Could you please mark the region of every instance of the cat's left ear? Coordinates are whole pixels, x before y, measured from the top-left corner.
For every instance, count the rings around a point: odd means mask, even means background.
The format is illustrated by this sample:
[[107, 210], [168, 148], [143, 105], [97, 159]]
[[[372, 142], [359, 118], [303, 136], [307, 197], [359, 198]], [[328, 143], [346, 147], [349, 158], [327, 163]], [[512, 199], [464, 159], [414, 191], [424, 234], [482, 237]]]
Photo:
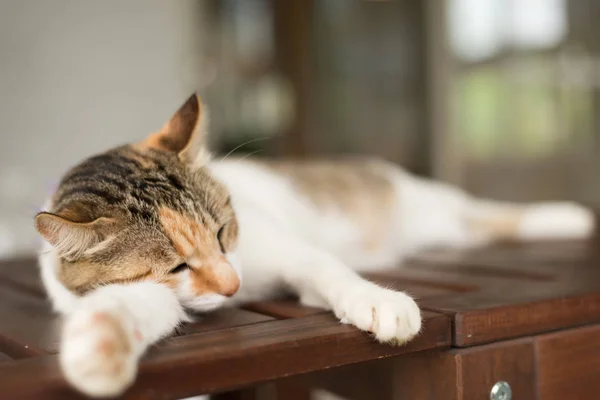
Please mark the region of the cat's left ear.
[[64, 215], [55, 214], [47, 212], [41, 212], [36, 215], [34, 222], [36, 229], [44, 239], [56, 249], [61, 256], [71, 258], [76, 258], [87, 250], [103, 241], [112, 234], [114, 234], [118, 227], [115, 219], [102, 217], [89, 222], [77, 222], [69, 219]]
[[182, 162], [201, 165], [205, 163], [211, 158], [207, 148], [207, 133], [208, 117], [199, 97], [195, 92], [179, 109], [159, 131], [149, 136], [142, 144], [145, 146], [158, 150], [176, 153]]

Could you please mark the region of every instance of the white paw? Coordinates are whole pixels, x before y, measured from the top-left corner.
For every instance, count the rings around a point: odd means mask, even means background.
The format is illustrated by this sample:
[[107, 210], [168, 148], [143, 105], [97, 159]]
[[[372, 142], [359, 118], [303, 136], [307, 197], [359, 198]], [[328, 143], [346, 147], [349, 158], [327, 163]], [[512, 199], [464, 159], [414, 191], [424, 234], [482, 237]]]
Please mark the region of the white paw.
[[369, 284], [355, 292], [344, 295], [335, 309], [335, 313], [343, 323], [349, 323], [364, 331], [372, 332], [379, 342], [386, 342], [400, 345], [405, 343], [418, 334], [421, 328], [421, 317], [419, 308], [413, 299], [404, 293], [382, 288], [373, 284]]
[[65, 326], [63, 333], [60, 357], [61, 366], [66, 378], [75, 388], [88, 395], [96, 397], [108, 397], [120, 395], [134, 381], [137, 370], [137, 356], [134, 349], [136, 338], [135, 333], [123, 326], [115, 312], [96, 311], [91, 312], [77, 312], [70, 317]]
[[526, 212], [522, 220], [520, 227], [520, 238], [525, 240], [546, 239], [576, 239], [589, 237], [594, 231], [595, 220], [594, 215], [591, 211], [584, 207], [574, 203], [562, 202], [564, 203], [552, 203], [536, 205], [531, 206]]

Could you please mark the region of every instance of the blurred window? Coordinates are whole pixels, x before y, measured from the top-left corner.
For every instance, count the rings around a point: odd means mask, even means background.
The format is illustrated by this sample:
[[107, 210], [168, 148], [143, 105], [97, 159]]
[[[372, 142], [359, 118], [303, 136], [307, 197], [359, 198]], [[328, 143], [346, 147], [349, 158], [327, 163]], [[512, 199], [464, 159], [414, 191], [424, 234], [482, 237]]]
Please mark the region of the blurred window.
[[592, 1], [542, 0], [447, 0], [445, 12], [450, 55], [447, 110], [460, 155], [463, 173], [461, 184], [479, 193], [512, 198], [575, 197], [590, 200], [595, 196], [585, 185], [597, 150], [597, 132], [598, 55], [600, 40], [592, 17], [599, 7]]

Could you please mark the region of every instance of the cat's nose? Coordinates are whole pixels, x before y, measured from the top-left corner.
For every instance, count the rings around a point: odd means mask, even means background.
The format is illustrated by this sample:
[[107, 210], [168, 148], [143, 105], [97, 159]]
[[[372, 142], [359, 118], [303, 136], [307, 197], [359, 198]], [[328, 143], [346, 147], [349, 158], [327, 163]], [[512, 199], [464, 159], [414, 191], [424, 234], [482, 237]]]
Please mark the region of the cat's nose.
[[216, 279], [215, 292], [224, 296], [229, 297], [233, 296], [238, 290], [240, 286], [240, 279], [238, 273], [228, 261], [223, 256], [217, 263], [212, 266], [213, 270], [213, 275]]
[[222, 261], [213, 267], [213, 275], [216, 279], [215, 292], [221, 295], [225, 296], [230, 297], [237, 293], [237, 292], [240, 287], [240, 278], [236, 270], [226, 261]]
[[240, 285], [240, 280], [234, 270], [234, 276], [231, 277], [221, 288], [218, 292], [220, 294], [224, 296], [229, 297], [233, 296], [239, 289]]
[[229, 297], [233, 296], [238, 290], [240, 286], [240, 278], [236, 270], [232, 267], [230, 263], [224, 259], [197, 268], [192, 267], [193, 273], [197, 282], [196, 286], [204, 288], [203, 292], [207, 291]]

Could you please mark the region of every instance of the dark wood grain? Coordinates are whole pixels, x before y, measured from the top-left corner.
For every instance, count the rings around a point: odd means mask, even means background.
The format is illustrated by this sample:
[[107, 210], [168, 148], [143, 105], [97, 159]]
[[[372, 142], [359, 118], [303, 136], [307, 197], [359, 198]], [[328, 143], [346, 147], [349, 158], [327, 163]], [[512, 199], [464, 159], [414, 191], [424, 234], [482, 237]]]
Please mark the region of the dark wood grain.
[[533, 342], [529, 339], [520, 340], [497, 343], [476, 348], [450, 351], [450, 355], [454, 357], [459, 372], [458, 379], [458, 398], [462, 400], [477, 399], [486, 399], [490, 397], [490, 392], [494, 384], [499, 381], [506, 381], [511, 387], [514, 399], [536, 399], [536, 387], [535, 383], [536, 375]]
[[[405, 346], [399, 347], [378, 344], [367, 334], [347, 325], [340, 324], [330, 315], [318, 315], [301, 318], [275, 321], [197, 334], [175, 337], [149, 353], [142, 362], [136, 384], [127, 394], [127, 398], [179, 398], [204, 393], [229, 390], [276, 378], [328, 368], [434, 348], [448, 347], [450, 342], [450, 321], [445, 315], [425, 313], [423, 334]], [[20, 397], [35, 398], [42, 393], [48, 398], [67, 398], [74, 395], [59, 374], [56, 357], [51, 356], [23, 360], [8, 366], [0, 364], [0, 387], [13, 398]], [[28, 384], [31, 376], [35, 376], [37, 385]]]
[[509, 338], [535, 334], [566, 327], [580, 325], [600, 320], [600, 294], [594, 293], [584, 296], [568, 297], [546, 300], [535, 301], [517, 305], [495, 307], [477, 312], [460, 312], [455, 315], [455, 328], [454, 343], [458, 346], [467, 346]]
[[323, 310], [318, 308], [303, 306], [299, 304], [297, 300], [291, 299], [284, 299], [280, 300], [275, 300], [255, 302], [249, 303], [244, 305], [242, 308], [281, 319], [305, 317], [306, 316], [327, 313]]
[[595, 242], [587, 241], [554, 242], [519, 244], [502, 244], [482, 249], [467, 251], [442, 251], [426, 253], [407, 263], [404, 269], [383, 274], [401, 280], [406, 278], [450, 289], [454, 291], [442, 296], [424, 296], [418, 301], [422, 308], [451, 315], [454, 319], [454, 346], [469, 346], [534, 334], [586, 324], [600, 322], [600, 248]]
[[367, 279], [384, 287], [404, 292], [410, 295], [417, 300], [441, 296], [445, 296], [449, 294], [467, 292], [477, 288], [463, 283], [453, 284], [455, 283], [441, 282], [438, 278], [437, 280], [425, 279], [421, 277], [408, 276], [404, 270], [398, 269], [396, 270], [365, 274], [364, 275]]
[[[394, 357], [382, 360], [370, 361], [337, 368], [280, 380], [276, 382], [275, 386], [292, 386], [316, 389], [323, 389], [344, 399], [361, 400], [389, 400], [394, 398], [393, 392], [394, 366], [399, 359], [414, 359], [413, 355], [407, 354], [400, 357]], [[420, 356], [429, 352], [419, 352]]]
[[267, 315], [252, 312], [236, 308], [225, 308], [206, 314], [199, 314], [194, 316], [195, 321], [184, 325], [179, 330], [178, 335], [187, 335], [223, 329], [248, 325], [273, 320], [273, 318]]
[[374, 272], [365, 274], [365, 278], [384, 284], [388, 284], [399, 290], [410, 290], [410, 288], [416, 288], [416, 292], [423, 289], [433, 289], [441, 291], [446, 294], [458, 294], [476, 291], [485, 283], [468, 275], [454, 273], [450, 274], [441, 274], [425, 270], [409, 269], [403, 266], [396, 269]]
[[[593, 243], [571, 241], [563, 242], [520, 244], [506, 244], [469, 251], [441, 251], [425, 254], [398, 269], [367, 274], [367, 278], [386, 286], [405, 291], [416, 297], [420, 305], [425, 309], [454, 316], [454, 346], [467, 346], [528, 335], [600, 321], [600, 278], [600, 268], [593, 267], [600, 260], [598, 246]], [[21, 260], [8, 263], [0, 263], [0, 281], [14, 288], [35, 295], [40, 293], [37, 269], [33, 260]], [[295, 318], [322, 313], [321, 310], [301, 306], [292, 300], [278, 300], [253, 303], [245, 306], [246, 310], [275, 318]], [[217, 327], [231, 326], [222, 319], [218, 326], [212, 323], [200, 324], [184, 328], [190, 332], [208, 330], [212, 324]], [[46, 349], [55, 352], [55, 347]]]
[[[367, 274], [367, 278], [385, 286], [412, 293], [424, 311], [425, 328], [421, 337], [401, 348], [375, 344], [369, 336], [349, 326], [340, 324], [326, 311], [301, 306], [293, 300], [275, 300], [248, 304], [242, 309], [227, 309], [201, 316], [199, 321], [183, 327], [178, 335], [163, 341], [143, 359], [138, 380], [126, 397], [133, 398], [179, 398], [206, 392], [222, 392], [292, 376], [299, 379], [318, 371], [321, 378], [349, 368], [363, 371], [358, 375], [348, 374], [320, 384], [350, 398], [434, 398], [453, 399], [488, 398], [493, 379], [508, 379], [519, 398], [535, 398], [536, 370], [532, 347], [534, 343], [538, 362], [540, 398], [563, 398], [567, 395], [583, 398], [590, 393], [600, 393], [597, 382], [600, 335], [600, 322], [600, 243], [570, 242], [506, 244], [470, 251], [428, 253], [398, 269]], [[62, 398], [77, 397], [66, 385], [57, 368], [55, 355], [45, 355], [57, 351], [59, 319], [53, 315], [41, 289], [37, 268], [33, 259], [0, 263], [0, 351], [14, 360], [0, 360], [0, 386], [15, 399], [19, 395], [34, 398]], [[287, 386], [264, 384], [265, 393], [288, 393], [301, 382], [289, 380]], [[228, 396], [255, 396], [259, 392], [248, 389]], [[31, 377], [35, 375], [38, 385], [30, 385]]]
[[0, 261], [0, 281], [4, 284], [43, 298], [47, 297], [46, 296], [40, 277], [37, 265], [37, 261], [33, 258], [22, 258], [20, 259]]
[[62, 376], [58, 363], [58, 359], [56, 355], [48, 355], [28, 358], [9, 363], [0, 363], [0, 394], [2, 399], [40, 399], [57, 400], [86, 399], [88, 398], [78, 393], [69, 386]]
[[563, 399], [594, 399], [600, 397], [600, 325], [591, 326], [557, 332], [539, 336], [535, 340], [535, 344], [538, 363], [538, 380], [540, 399], [546, 400]]
[[330, 315], [317, 315], [301, 318], [270, 322], [208, 333], [197, 336], [193, 335], [173, 339], [168, 347], [160, 348], [150, 354], [142, 367], [138, 386], [132, 390], [132, 394], [166, 393], [175, 383], [181, 390], [180, 395], [184, 396], [199, 392], [212, 392], [239, 386], [243, 386], [292, 374], [296, 374], [368, 360], [433, 348], [447, 347], [450, 339], [449, 319], [443, 315], [427, 313], [425, 317], [423, 334], [402, 348], [378, 344], [368, 335], [348, 325], [341, 325]]
[[[250, 388], [248, 389], [240, 390], [220, 393], [215, 395], [211, 396], [211, 400], [268, 400], [263, 397], [259, 395], [261, 394], [256, 392], [260, 390], [259, 388]], [[276, 400], [275, 396], [272, 400]]]
[[26, 357], [55, 352], [57, 351], [59, 341], [60, 319], [52, 313], [50, 304], [44, 299], [25, 291], [21, 291], [11, 286], [5, 286], [0, 281], [0, 350], [15, 358]]
[[[295, 377], [288, 379], [284, 378], [271, 382], [253, 387], [250, 394], [247, 389], [241, 391], [241, 395], [247, 397], [251, 394], [253, 396], [250, 400], [318, 400], [323, 398], [313, 396], [314, 391], [312, 387], [308, 386], [301, 380]], [[243, 396], [241, 400], [246, 400]]]
[[[52, 312], [49, 302], [34, 291], [24, 290], [20, 284], [35, 282], [35, 279], [29, 279], [24, 271], [29, 271], [29, 276], [34, 276], [35, 271], [31, 262], [27, 263], [18, 262], [17, 264], [3, 263], [4, 271], [15, 269], [22, 272], [15, 275], [10, 283], [0, 279], [0, 350], [17, 358], [27, 357], [50, 353], [56, 353], [58, 349], [61, 319], [58, 315]], [[222, 309], [209, 314], [197, 315], [195, 322], [184, 325], [177, 334], [183, 335], [240, 326], [272, 320], [269, 316], [238, 309]]]
[[13, 361], [13, 358], [4, 353], [0, 352], [0, 363], [4, 362]]
[[599, 282], [593, 279], [579, 282], [575, 285], [565, 284], [556, 284], [541, 286], [516, 286], [510, 291], [494, 291], [490, 288], [478, 292], [455, 296], [440, 297], [420, 301], [421, 307], [454, 316], [454, 335], [453, 344], [462, 347], [528, 335], [600, 321], [600, 291], [593, 291]]
[[532, 339], [516, 340], [464, 349], [435, 350], [412, 353], [397, 357], [354, 365], [299, 377], [291, 378], [297, 386], [302, 385], [309, 388], [323, 388], [344, 398], [355, 400], [404, 400], [409, 399], [456, 400], [489, 399], [491, 389], [496, 382], [503, 380], [509, 383], [513, 391], [513, 399], [536, 400], [536, 369]]

